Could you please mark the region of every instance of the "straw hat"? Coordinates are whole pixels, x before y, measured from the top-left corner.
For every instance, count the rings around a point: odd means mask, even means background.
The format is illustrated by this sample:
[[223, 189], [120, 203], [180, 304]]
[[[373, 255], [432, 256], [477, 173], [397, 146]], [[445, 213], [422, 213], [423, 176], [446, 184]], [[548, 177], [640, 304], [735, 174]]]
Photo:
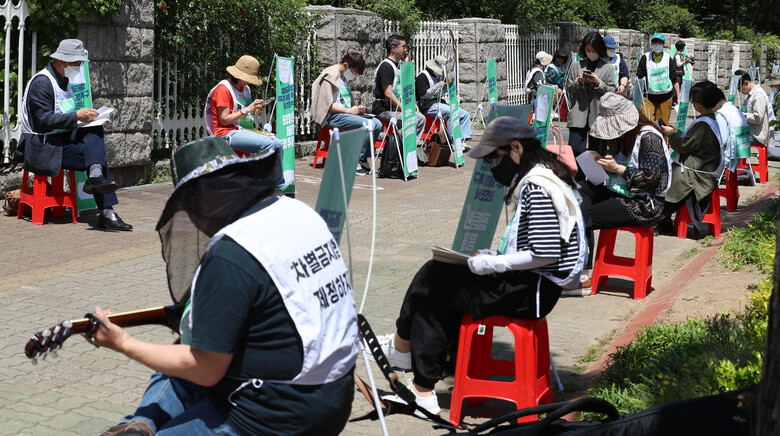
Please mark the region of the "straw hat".
[[632, 101], [620, 95], [611, 92], [603, 95], [600, 100], [599, 107], [599, 114], [590, 130], [590, 134], [596, 138], [608, 140], [617, 138], [636, 127], [639, 120], [639, 113]]
[[546, 66], [547, 65], [552, 61], [553, 57], [549, 54], [544, 51], [540, 51], [535, 55], [536, 60], [538, 60], [542, 66]]
[[427, 60], [425, 63], [425, 67], [429, 69], [434, 72], [437, 76], [441, 76], [443, 73], [443, 64], [448, 60], [443, 56], [439, 55], [432, 59]]
[[255, 58], [248, 55], [244, 55], [239, 58], [235, 65], [226, 67], [227, 72], [236, 78], [247, 82], [254, 85], [260, 85], [263, 83], [259, 76], [259, 61]]

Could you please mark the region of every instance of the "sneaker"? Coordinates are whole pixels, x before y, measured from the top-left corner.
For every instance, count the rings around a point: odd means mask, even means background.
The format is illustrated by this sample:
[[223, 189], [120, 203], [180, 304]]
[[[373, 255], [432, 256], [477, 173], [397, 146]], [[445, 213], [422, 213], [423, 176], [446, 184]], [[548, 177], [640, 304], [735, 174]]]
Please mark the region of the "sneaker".
[[467, 153], [472, 150], [472, 146], [467, 144], [464, 144], [463, 147], [463, 152], [466, 153]]
[[366, 160], [360, 160], [358, 163], [359, 168], [360, 168], [368, 174], [370, 174], [372, 169], [371, 164]]
[[[412, 367], [411, 360], [411, 352], [401, 352], [396, 349], [393, 344], [393, 340], [394, 334], [392, 333], [376, 337], [381, 349], [388, 360], [389, 364], [393, 367], [405, 371], [410, 371]], [[369, 359], [373, 361], [375, 360], [372, 354], [369, 351], [368, 355]], [[369, 349], [368, 345], [366, 343], [366, 349]]]
[[[415, 396], [415, 401], [417, 405], [434, 415], [438, 415], [442, 412], [438, 402], [437, 396], [435, 391], [431, 391], [432, 395], [428, 397], [422, 397], [417, 394], [413, 387], [413, 381], [410, 381], [407, 387]], [[393, 394], [394, 395], [388, 395], [382, 396], [382, 399], [406, 405], [409, 404], [397, 395]], [[424, 419], [428, 418], [420, 411], [415, 408], [414, 415]]]

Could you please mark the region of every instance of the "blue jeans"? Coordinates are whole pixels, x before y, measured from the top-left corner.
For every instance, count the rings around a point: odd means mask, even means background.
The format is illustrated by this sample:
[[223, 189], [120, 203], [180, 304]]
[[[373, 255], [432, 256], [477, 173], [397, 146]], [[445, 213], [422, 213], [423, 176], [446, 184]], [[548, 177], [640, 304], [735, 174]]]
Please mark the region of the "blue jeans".
[[[266, 151], [272, 148], [277, 148], [281, 154], [283, 145], [281, 140], [274, 136], [267, 135], [245, 130], [233, 130], [223, 137], [234, 150], [253, 154]], [[281, 177], [278, 186], [280, 190], [285, 186], [283, 173], [280, 168]], [[281, 159], [278, 159], [279, 164], [281, 167]]]
[[[461, 138], [464, 140], [468, 140], [472, 138], [472, 129], [471, 127], [472, 123], [469, 112], [459, 107], [458, 113], [460, 117]], [[435, 103], [427, 110], [427, 115], [435, 117], [440, 109], [443, 120], [449, 120], [451, 112], [449, 104]], [[448, 122], [446, 127], [449, 137], [453, 139], [453, 123]]]
[[205, 388], [185, 380], [164, 375], [160, 373], [154, 373], [135, 413], [122, 419], [119, 423], [135, 420], [144, 420], [150, 423], [158, 436], [185, 435], [191, 436], [212, 435], [239, 436], [237, 432], [225, 422], [208, 399]]
[[[342, 113], [330, 113], [326, 121], [325, 127], [332, 128], [337, 128], [341, 131], [348, 131], [357, 129], [363, 127], [363, 123], [368, 122], [373, 126], [373, 137], [376, 142], [382, 132], [383, 127], [380, 121], [375, 118], [368, 119], [357, 115]], [[367, 133], [365, 140], [359, 159], [361, 161], [366, 161], [370, 154], [370, 147], [374, 146], [370, 142], [370, 138]]]

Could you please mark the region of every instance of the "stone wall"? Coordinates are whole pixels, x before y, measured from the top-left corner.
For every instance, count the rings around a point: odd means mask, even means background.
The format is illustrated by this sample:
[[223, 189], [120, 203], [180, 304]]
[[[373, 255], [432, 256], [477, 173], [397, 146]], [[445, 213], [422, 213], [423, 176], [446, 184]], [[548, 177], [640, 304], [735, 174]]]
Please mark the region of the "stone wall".
[[105, 125], [107, 158], [114, 179], [121, 185], [132, 184], [143, 176], [145, 168], [151, 161], [154, 71], [153, 67], [154, 33], [154, 2], [150, 0], [130, 0], [123, 3], [117, 16], [107, 19], [87, 19], [80, 24], [78, 38], [84, 42], [90, 56], [90, 77], [93, 95], [93, 104], [95, 108], [105, 105], [115, 109], [110, 121]]
[[476, 18], [462, 19], [450, 20], [458, 24], [459, 43], [458, 50], [459, 76], [459, 96], [462, 101], [459, 106], [473, 114], [479, 101], [483, 103], [484, 111], [487, 112], [486, 68], [486, 58], [496, 58], [496, 72], [499, 103], [507, 99], [507, 79], [506, 54], [504, 30], [503, 26], [499, 20]]

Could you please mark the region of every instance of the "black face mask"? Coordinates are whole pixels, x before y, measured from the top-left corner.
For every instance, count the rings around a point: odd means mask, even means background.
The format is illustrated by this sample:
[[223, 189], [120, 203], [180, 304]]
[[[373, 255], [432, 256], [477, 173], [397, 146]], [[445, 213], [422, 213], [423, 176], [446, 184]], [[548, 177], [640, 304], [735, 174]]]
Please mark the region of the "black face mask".
[[497, 165], [491, 168], [491, 173], [498, 184], [509, 187], [512, 183], [519, 169], [520, 165], [514, 162], [509, 154], [505, 154]]

